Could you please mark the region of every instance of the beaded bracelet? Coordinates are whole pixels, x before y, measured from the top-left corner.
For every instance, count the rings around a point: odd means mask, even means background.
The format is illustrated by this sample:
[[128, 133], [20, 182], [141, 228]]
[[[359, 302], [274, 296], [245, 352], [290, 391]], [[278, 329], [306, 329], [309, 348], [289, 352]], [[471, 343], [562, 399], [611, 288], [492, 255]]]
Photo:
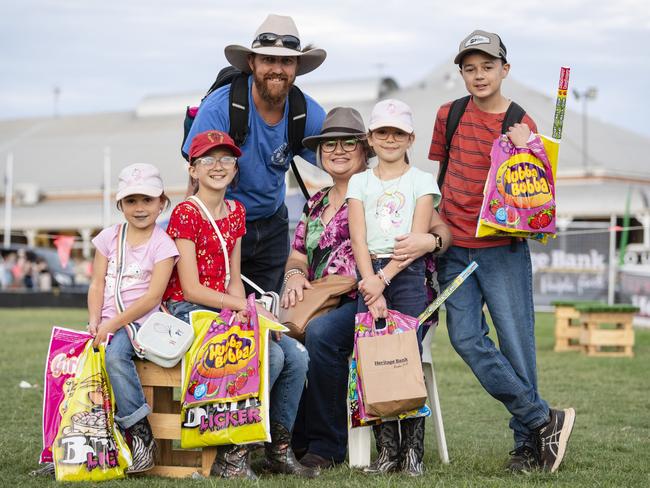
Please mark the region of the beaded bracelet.
[[292, 276], [301, 275], [305, 278], [306, 278], [306, 274], [301, 269], [297, 268], [292, 268], [286, 272], [283, 281], [283, 285], [286, 285], [288, 281]]
[[385, 274], [383, 268], [380, 268], [377, 274], [382, 279], [386, 286], [389, 286], [391, 282], [392, 281], [388, 279]]

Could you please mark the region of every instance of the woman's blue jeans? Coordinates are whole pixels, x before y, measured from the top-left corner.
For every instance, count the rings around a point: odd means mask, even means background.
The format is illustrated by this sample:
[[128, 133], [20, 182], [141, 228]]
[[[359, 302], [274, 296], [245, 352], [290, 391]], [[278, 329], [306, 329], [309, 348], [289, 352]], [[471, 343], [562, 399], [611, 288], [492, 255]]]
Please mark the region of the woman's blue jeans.
[[[278, 422], [289, 431], [293, 430], [299, 404], [305, 383], [309, 364], [309, 356], [306, 348], [298, 341], [282, 334], [281, 340], [269, 340], [269, 375], [270, 397], [270, 422]], [[196, 310], [207, 310], [220, 311], [189, 302], [182, 301], [180, 302], [168, 302], [167, 307], [172, 315], [188, 323], [190, 312]]]

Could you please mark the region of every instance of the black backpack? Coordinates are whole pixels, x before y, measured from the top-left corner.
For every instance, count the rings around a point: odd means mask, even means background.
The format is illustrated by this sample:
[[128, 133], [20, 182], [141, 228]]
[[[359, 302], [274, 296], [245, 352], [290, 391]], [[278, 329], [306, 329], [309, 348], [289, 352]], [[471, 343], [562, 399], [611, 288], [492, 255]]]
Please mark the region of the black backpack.
[[[445, 148], [446, 156], [444, 160], [440, 162], [440, 166], [438, 176], [438, 186], [442, 192], [442, 186], [446, 175], [449, 158], [449, 152], [452, 140], [454, 136], [471, 97], [470, 95], [454, 100], [451, 105], [447, 119], [445, 136], [446, 140]], [[516, 123], [520, 123], [526, 113], [523, 108], [513, 101], [510, 104], [506, 112], [502, 125], [501, 132], [506, 133], [508, 129]]]
[[[248, 96], [248, 75], [232, 66], [228, 66], [220, 70], [214, 82], [201, 101], [202, 102], [212, 93], [220, 87], [230, 84], [229, 103], [229, 113], [230, 127], [229, 134], [240, 148], [245, 143], [248, 133], [248, 117], [249, 113]], [[307, 113], [307, 106], [304, 94], [297, 86], [293, 85], [290, 90], [288, 97], [289, 104], [288, 137], [290, 147], [293, 154], [297, 154], [303, 149], [302, 140], [304, 136]], [[184, 134], [181, 146], [181, 153], [185, 159], [189, 160], [188, 156], [182, 149], [185, 143], [194, 120], [196, 112], [196, 107], [187, 107], [184, 122]], [[301, 190], [306, 199], [311, 198], [292, 157], [291, 167]]]

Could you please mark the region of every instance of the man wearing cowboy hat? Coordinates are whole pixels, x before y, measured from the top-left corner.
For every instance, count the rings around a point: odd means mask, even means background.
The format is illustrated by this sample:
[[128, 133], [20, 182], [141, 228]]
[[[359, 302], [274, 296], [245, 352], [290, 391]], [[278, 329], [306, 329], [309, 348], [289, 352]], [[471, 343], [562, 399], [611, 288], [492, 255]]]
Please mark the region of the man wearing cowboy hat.
[[[296, 77], [316, 69], [325, 60], [326, 52], [321, 49], [302, 49], [298, 31], [291, 17], [270, 14], [257, 30], [251, 48], [232, 44], [225, 48], [225, 56], [232, 65], [249, 76], [249, 104], [250, 108], [247, 139], [241, 147], [243, 154], [239, 159], [240, 179], [236, 187], [228, 190], [227, 197], [241, 201], [246, 209], [246, 233], [242, 242], [242, 273], [264, 289], [280, 291], [284, 266], [289, 250], [288, 213], [284, 203], [285, 191], [285, 174], [293, 157], [287, 135], [288, 113], [288, 95]], [[230, 84], [216, 90], [203, 101], [186, 140], [184, 148], [186, 154], [195, 135], [210, 129], [230, 131], [229, 102]], [[310, 97], [305, 95], [307, 112], [304, 136], [319, 134], [325, 115], [324, 110]], [[315, 165], [315, 153], [304, 148], [298, 155]]]

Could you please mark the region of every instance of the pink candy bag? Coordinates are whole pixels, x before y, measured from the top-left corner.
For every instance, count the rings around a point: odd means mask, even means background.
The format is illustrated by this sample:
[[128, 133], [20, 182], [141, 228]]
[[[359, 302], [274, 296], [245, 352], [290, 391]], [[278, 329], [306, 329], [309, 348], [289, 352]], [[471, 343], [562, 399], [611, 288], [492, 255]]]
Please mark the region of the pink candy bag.
[[43, 446], [39, 462], [43, 463], [52, 462], [52, 444], [57, 434], [61, 420], [61, 404], [65, 396], [66, 388], [70, 387], [76, 371], [78, 359], [85, 347], [88, 340], [94, 338], [90, 333], [53, 326], [45, 368], [43, 410], [42, 422]]

